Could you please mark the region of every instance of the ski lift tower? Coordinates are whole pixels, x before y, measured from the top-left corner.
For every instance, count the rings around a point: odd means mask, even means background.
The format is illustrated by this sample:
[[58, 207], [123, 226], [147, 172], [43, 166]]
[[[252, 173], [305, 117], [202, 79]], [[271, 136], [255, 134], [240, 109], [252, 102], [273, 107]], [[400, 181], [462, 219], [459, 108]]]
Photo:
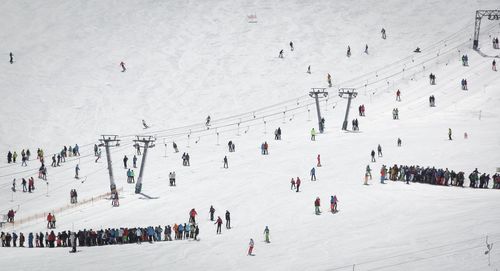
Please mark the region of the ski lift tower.
[[348, 99], [348, 102], [345, 115], [344, 121], [342, 126], [342, 130], [347, 130], [348, 122], [348, 118], [350, 107], [351, 102], [352, 98], [356, 98], [356, 97], [358, 93], [357, 93], [355, 88], [340, 88], [339, 91], [339, 96], [342, 98], [344, 98]]
[[142, 187], [142, 180], [146, 162], [147, 152], [149, 148], [153, 148], [155, 146], [154, 141], [155, 143], [156, 139], [154, 136], [136, 136], [138, 137], [134, 141], [138, 146], [144, 148], [143, 154], [140, 171], [138, 179], [136, 183], [135, 192], [136, 194], [141, 193]]
[[328, 96], [328, 92], [324, 90], [326, 90], [326, 88], [312, 88], [312, 91], [309, 92], [309, 96], [315, 99], [316, 106], [318, 119], [319, 129], [320, 133], [323, 133], [324, 131], [324, 122], [322, 117], [321, 116], [319, 101], [319, 95], [323, 95], [324, 99], [325, 98]]
[[475, 22], [475, 27], [473, 43], [473, 49], [478, 51], [479, 47], [479, 38], [480, 30], [481, 20], [483, 16], [487, 16], [488, 20], [500, 20], [500, 10], [478, 10], [476, 11]]
[[103, 146], [105, 147], [107, 159], [108, 169], [110, 180], [110, 188], [111, 192], [115, 191], [116, 189], [116, 185], [114, 179], [112, 167], [110, 148], [111, 147], [115, 147], [120, 146], [119, 142], [120, 142], [117, 135], [102, 135], [102, 139], [99, 139], [100, 143], [99, 146]]

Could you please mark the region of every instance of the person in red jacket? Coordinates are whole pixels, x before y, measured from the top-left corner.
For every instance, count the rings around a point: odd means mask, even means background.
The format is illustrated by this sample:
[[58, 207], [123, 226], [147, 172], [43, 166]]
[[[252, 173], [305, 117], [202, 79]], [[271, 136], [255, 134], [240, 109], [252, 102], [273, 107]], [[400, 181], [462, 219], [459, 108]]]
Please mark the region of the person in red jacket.
[[296, 192], [299, 192], [299, 188], [301, 183], [301, 179], [300, 181], [299, 177], [297, 177], [296, 184]]
[[399, 89], [398, 89], [396, 93], [396, 101], [401, 101], [400, 93], [401, 95], [401, 93]]
[[56, 239], [55, 233], [52, 230], [48, 237], [49, 244], [51, 248], [54, 248], [54, 243]]
[[318, 153], [317, 160], [317, 167], [321, 167], [320, 153], [319, 155]]
[[192, 223], [196, 223], [195, 221], [195, 217], [197, 214], [197, 213], [194, 208], [190, 211], [190, 215], [189, 222]]
[[52, 219], [52, 216], [50, 212], [47, 217], [47, 228], [50, 228]]
[[320, 215], [321, 212], [319, 208], [320, 206], [320, 199], [318, 196], [314, 202], [315, 209], [315, 213], [316, 215]]
[[221, 218], [220, 217], [219, 215], [218, 218], [214, 224], [217, 224], [217, 232], [215, 233], [220, 234], [221, 234], [221, 226], [223, 222]]

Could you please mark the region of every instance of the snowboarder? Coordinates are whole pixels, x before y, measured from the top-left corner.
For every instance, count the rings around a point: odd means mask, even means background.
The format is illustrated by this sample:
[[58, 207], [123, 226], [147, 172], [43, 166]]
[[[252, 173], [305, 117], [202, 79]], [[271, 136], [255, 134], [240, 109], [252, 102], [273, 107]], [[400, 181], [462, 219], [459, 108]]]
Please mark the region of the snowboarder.
[[246, 255], [253, 256], [252, 252], [253, 252], [254, 245], [254, 241], [251, 237], [249, 244], [248, 254]]
[[146, 129], [150, 127], [146, 124], [146, 123], [144, 119], [142, 120], [143, 128]]
[[316, 181], [315, 168], [313, 167], [310, 172], [311, 177], [311, 181]]
[[320, 210], [320, 199], [318, 196], [314, 202], [315, 209], [315, 213], [316, 215], [320, 215], [321, 211]]
[[227, 229], [231, 229], [231, 224], [230, 213], [227, 209], [225, 215], [226, 223], [226, 227]]
[[125, 155], [123, 159], [124, 168], [127, 169], [127, 165], [128, 157]]
[[331, 201], [330, 199], [331, 206], [330, 206], [332, 214], [333, 213], [339, 212], [337, 210], [337, 204], [338, 200], [336, 196], [337, 195], [333, 195], [332, 197], [331, 195]]
[[266, 243], [270, 243], [269, 236], [270, 231], [269, 230], [268, 226], [266, 226], [264, 231], [265, 241]]
[[122, 72], [125, 72], [126, 71], [125, 64], [123, 61], [119, 63], [121, 64], [120, 65], [122, 68]]
[[294, 52], [294, 48], [293, 43], [291, 40], [289, 44], [292, 52], [293, 50]]
[[13, 54], [14, 53], [10, 52], [9, 56], [10, 58], [10, 62], [9, 60], [10, 64], [13, 64], [14, 60], [13, 59]]
[[217, 229], [216, 233], [219, 234], [221, 234], [221, 226], [223, 222], [221, 218], [220, 217], [219, 215], [218, 218], [214, 224], [217, 224]]

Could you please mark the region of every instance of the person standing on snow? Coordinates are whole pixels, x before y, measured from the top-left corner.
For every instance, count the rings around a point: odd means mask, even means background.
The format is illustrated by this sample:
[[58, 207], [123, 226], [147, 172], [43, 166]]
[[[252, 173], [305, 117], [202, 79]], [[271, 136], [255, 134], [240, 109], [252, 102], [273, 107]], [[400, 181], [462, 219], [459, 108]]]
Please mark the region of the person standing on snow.
[[371, 152], [371, 162], [376, 162], [375, 157], [375, 152], [373, 149]]
[[319, 208], [320, 208], [320, 199], [318, 196], [314, 202], [315, 209], [315, 213], [316, 215], [320, 215], [321, 212]]
[[221, 234], [221, 226], [223, 222], [221, 218], [220, 217], [219, 215], [218, 218], [214, 224], [217, 224], [217, 229], [216, 234]]
[[297, 177], [296, 184], [296, 192], [299, 192], [300, 185], [301, 183], [301, 179], [300, 181], [299, 177]]
[[266, 226], [264, 232], [265, 237], [265, 241], [266, 243], [270, 243], [269, 236], [270, 231], [269, 230], [268, 226]]
[[292, 178], [291, 181], [291, 190], [294, 190], [296, 188], [296, 184], [294, 178]]
[[321, 167], [322, 166], [321, 163], [320, 154], [318, 154], [317, 157], [317, 167]]
[[95, 161], [96, 164], [98, 161], [101, 157], [101, 151], [100, 148], [97, 152], [97, 157]]
[[14, 60], [13, 59], [13, 54], [14, 53], [10, 52], [9, 56], [10, 58], [10, 62], [9, 60], [10, 64], [13, 64]]
[[230, 217], [230, 213], [227, 209], [225, 215], [226, 223], [226, 227], [227, 229], [231, 229], [230, 222], [231, 224], [230, 220], [231, 221]]
[[337, 211], [337, 204], [338, 200], [336, 196], [337, 195], [333, 195], [332, 197], [331, 195], [331, 198], [330, 202], [331, 204], [330, 208], [331, 206], [331, 211], [332, 213], [336, 213]]
[[128, 157], [125, 155], [123, 159], [124, 168], [127, 169], [127, 165]]
[[228, 168], [228, 160], [226, 155], [223, 160], [223, 168]]
[[146, 129], [150, 127], [146, 124], [146, 123], [144, 119], [142, 119], [143, 128]]
[[449, 140], [452, 140], [452, 131], [450, 127], [448, 132]]
[[191, 210], [189, 214], [190, 218], [189, 216], [189, 223], [196, 223], [195, 221], [195, 217], [197, 214], [196, 210], [194, 208], [192, 209]]
[[246, 255], [253, 256], [252, 252], [253, 252], [254, 245], [254, 241], [251, 237], [249, 244], [248, 254]]
[[283, 58], [283, 50], [284, 49], [280, 50], [279, 54], [279, 58]]
[[315, 168], [313, 167], [310, 172], [311, 177], [311, 181], [316, 181]]
[[401, 93], [399, 89], [398, 89], [396, 93], [396, 101], [401, 101], [400, 93], [401, 95]]
[[79, 164], [77, 164], [75, 168], [75, 177], [73, 178], [78, 179], [79, 179], [79, 170], [80, 172]]
[[137, 158], [135, 154], [133, 157], [133, 167], [136, 168], [137, 168]]
[[378, 157], [382, 157], [383, 156], [382, 151], [381, 145], [379, 143], [377, 148], [378, 152]]
[[122, 72], [125, 72], [126, 71], [125, 64], [123, 61], [119, 63], [121, 64], [120, 65], [122, 68]]
[[214, 216], [215, 210], [212, 204], [209, 211], [210, 215], [210, 221], [214, 221]]
[[294, 48], [293, 43], [291, 40], [289, 44], [292, 52], [293, 50], [294, 52]]

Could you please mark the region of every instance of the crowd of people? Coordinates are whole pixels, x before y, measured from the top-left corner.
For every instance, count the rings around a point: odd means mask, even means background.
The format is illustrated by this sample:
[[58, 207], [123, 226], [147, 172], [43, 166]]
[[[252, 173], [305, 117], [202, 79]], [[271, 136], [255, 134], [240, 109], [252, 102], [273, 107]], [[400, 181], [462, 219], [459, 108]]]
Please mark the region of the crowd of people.
[[[400, 165], [394, 165], [388, 168], [383, 164], [380, 172], [382, 184], [385, 180], [398, 181], [402, 181], [408, 184], [411, 182], [425, 183], [434, 185], [453, 186], [457, 186], [462, 187], [466, 186], [466, 174], [462, 171], [456, 171], [452, 170], [432, 167], [428, 167]], [[500, 189], [500, 174], [496, 173], [490, 178], [490, 174], [480, 173], [477, 168], [469, 174], [467, 176], [469, 183], [468, 187], [475, 188], [489, 188], [491, 179], [493, 180], [492, 189]], [[368, 165], [365, 175], [365, 184], [369, 175], [371, 180], [371, 170]]]

